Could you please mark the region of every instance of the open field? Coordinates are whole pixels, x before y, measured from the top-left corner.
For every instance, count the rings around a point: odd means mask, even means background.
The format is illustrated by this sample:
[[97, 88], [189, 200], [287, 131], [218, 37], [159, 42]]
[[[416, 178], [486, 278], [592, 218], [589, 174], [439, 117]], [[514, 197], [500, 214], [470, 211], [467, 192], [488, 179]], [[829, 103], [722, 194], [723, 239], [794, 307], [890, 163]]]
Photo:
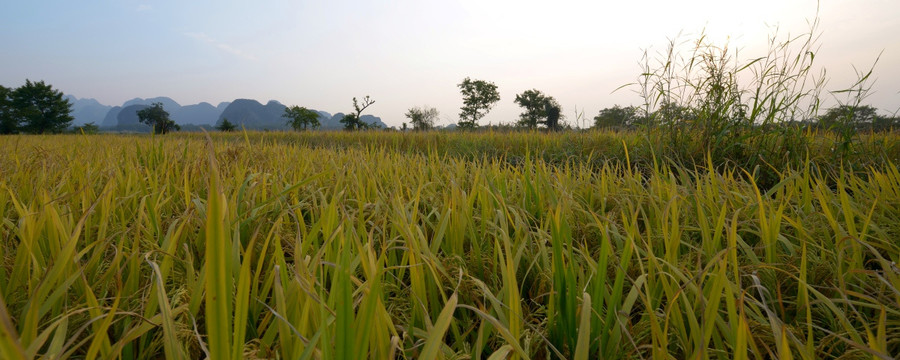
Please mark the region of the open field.
[[261, 358], [384, 359], [388, 358], [747, 359], [888, 359], [900, 354], [900, 146], [896, 134], [861, 135], [853, 153], [837, 154], [829, 135], [808, 134], [804, 154], [757, 154], [746, 161], [726, 161], [687, 147], [674, 160], [661, 154], [666, 144], [637, 133], [363, 133], [249, 133], [201, 135], [132, 136], [98, 135], [0, 137], [0, 358]]

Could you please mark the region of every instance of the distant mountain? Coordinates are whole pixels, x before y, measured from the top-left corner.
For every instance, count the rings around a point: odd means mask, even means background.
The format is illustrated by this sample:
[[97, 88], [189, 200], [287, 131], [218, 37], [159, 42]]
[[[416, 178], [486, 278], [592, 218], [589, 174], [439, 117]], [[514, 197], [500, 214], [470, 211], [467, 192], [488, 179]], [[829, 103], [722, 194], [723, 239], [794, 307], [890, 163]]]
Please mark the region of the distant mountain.
[[[242, 126], [248, 129], [290, 129], [286, 123], [287, 119], [282, 117], [286, 106], [276, 101], [271, 101], [264, 105], [255, 100], [245, 99], [238, 99], [231, 103], [220, 115], [216, 125], [221, 124], [222, 120], [227, 118], [232, 123], [240, 128]], [[320, 129], [327, 130], [332, 130], [343, 129], [343, 124], [339, 121], [346, 115], [342, 113], [338, 113], [333, 115], [327, 112], [314, 110], [319, 114], [319, 120], [321, 125]], [[376, 124], [382, 127], [388, 127], [379, 117], [371, 115], [362, 115], [361, 120], [369, 124]]]
[[115, 106], [110, 109], [107, 113], [99, 127], [108, 128], [115, 128], [118, 123], [118, 116], [122, 109], [122, 106]]
[[[220, 124], [226, 118], [239, 127], [243, 126], [249, 129], [285, 130], [289, 128], [283, 115], [286, 106], [273, 99], [264, 105], [256, 100], [248, 99], [238, 99], [232, 102], [222, 102], [215, 106], [206, 102], [183, 106], [169, 97], [135, 98], [127, 101], [120, 106], [112, 106], [104, 105], [92, 99], [79, 99], [73, 96], [67, 96], [73, 104], [74, 125], [80, 125], [92, 121], [107, 129], [125, 131], [149, 131], [149, 127], [139, 123], [136, 112], [158, 102], [163, 104], [163, 108], [169, 113], [172, 120], [181, 126], [190, 125], [208, 127]], [[339, 122], [344, 117], [343, 113], [332, 114], [327, 112], [314, 110], [319, 114], [321, 129], [330, 130], [342, 129], [344, 125]], [[388, 127], [380, 118], [372, 115], [363, 115], [361, 120], [369, 124], [376, 124], [384, 128]]]
[[[136, 98], [126, 101], [122, 106], [108, 107], [104, 116], [98, 117], [104, 119], [100, 123], [101, 127], [133, 131], [136, 125], [145, 126], [136, 123], [136, 115], [130, 113], [140, 110], [140, 108], [129, 108], [138, 105], [146, 107], [158, 102], [163, 104], [163, 108], [169, 113], [171, 119], [180, 125], [214, 125], [222, 111], [228, 106], [229, 102], [223, 102], [214, 107], [212, 104], [204, 102], [198, 104], [182, 106], [171, 98], [165, 97], [156, 97], [154, 98]], [[127, 110], [129, 113], [121, 117], [122, 112]], [[120, 123], [120, 119], [125, 119], [124, 123]], [[120, 128], [123, 126], [127, 128]]]
[[248, 129], [287, 129], [286, 120], [281, 117], [286, 106], [276, 101], [269, 101], [265, 106], [256, 100], [246, 99], [237, 99], [228, 105], [220, 115], [216, 122], [216, 126], [222, 123], [223, 119], [227, 119], [239, 128], [244, 127]]
[[172, 111], [182, 107], [181, 105], [172, 99], [167, 97], [157, 97], [153, 98], [146, 98], [148, 99], [137, 98], [127, 101], [123, 104], [123, 108], [132, 105], [151, 105], [158, 102], [162, 104], [165, 110], [171, 113]]
[[139, 131], [150, 131], [150, 127], [148, 125], [140, 123], [137, 113], [139, 111], [150, 107], [149, 105], [136, 104], [130, 105], [123, 107], [117, 116], [117, 123], [116, 128], [120, 130]]
[[344, 125], [340, 121], [346, 114], [339, 112], [328, 118], [323, 120], [320, 113], [320, 121], [322, 129], [331, 130], [342, 129]]
[[178, 124], [212, 125], [215, 124], [221, 111], [214, 107], [210, 103], [203, 102], [193, 105], [188, 105], [169, 111], [172, 119]]
[[78, 126], [83, 125], [89, 122], [93, 122], [99, 126], [104, 119], [105, 116], [112, 107], [107, 105], [103, 105], [96, 100], [91, 98], [78, 99], [77, 97], [70, 95], [65, 95], [64, 98], [69, 100], [72, 105], [72, 115], [74, 119], [72, 126]]
[[380, 117], [377, 117], [373, 115], [362, 115], [360, 118], [361, 121], [370, 125], [377, 125], [382, 128], [387, 128], [388, 126], [382, 121]]

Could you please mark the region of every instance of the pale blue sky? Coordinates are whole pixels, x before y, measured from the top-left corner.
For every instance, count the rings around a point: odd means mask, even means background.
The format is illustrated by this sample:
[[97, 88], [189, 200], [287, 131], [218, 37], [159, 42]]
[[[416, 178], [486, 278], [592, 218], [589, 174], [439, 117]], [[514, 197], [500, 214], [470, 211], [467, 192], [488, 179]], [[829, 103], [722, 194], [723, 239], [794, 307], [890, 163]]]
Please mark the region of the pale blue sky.
[[[763, 54], [768, 36], [777, 25], [783, 33], [799, 34], [807, 29], [806, 21], [815, 15], [816, 0], [576, 1], [572, 0], [336, 1], [50, 1], [0, 0], [0, 85], [16, 87], [28, 79], [46, 81], [66, 93], [115, 106], [134, 97], [168, 96], [183, 104], [251, 98], [265, 102], [271, 99], [331, 112], [350, 111], [352, 97], [372, 96], [377, 102], [369, 109], [390, 125], [401, 125], [406, 108], [425, 104], [439, 108], [442, 125], [456, 121], [461, 100], [456, 86], [466, 75], [498, 84], [502, 100], [482, 122], [512, 122], [520, 111], [513, 101], [515, 94], [534, 87], [558, 99], [570, 121], [576, 107], [591, 118], [599, 109], [616, 104], [637, 104], [641, 101], [628, 90], [611, 93], [614, 89], [637, 78], [642, 50], [663, 51], [668, 39], [682, 32], [685, 40], [705, 28], [711, 39], [741, 47], [740, 58], [747, 59]], [[853, 80], [853, 66], [868, 68], [881, 51], [885, 51], [874, 75], [878, 78], [868, 102], [890, 113], [900, 107], [900, 42], [900, 0], [822, 0], [820, 16], [822, 36], [817, 64], [829, 69], [829, 89], [839, 89]]]

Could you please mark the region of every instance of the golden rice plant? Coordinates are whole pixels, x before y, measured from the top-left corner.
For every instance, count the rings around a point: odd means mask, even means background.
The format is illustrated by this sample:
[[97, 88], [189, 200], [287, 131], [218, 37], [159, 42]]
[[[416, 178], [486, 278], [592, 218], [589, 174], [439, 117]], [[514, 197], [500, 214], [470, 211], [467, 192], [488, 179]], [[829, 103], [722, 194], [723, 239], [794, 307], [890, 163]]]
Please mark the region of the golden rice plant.
[[368, 133], [314, 133], [177, 134], [158, 137], [119, 135], [13, 136], [0, 138], [0, 358], [224, 358], [357, 359], [361, 358], [644, 359], [892, 358], [900, 354], [900, 181], [896, 134], [871, 134], [872, 149], [853, 166], [829, 162], [816, 150], [829, 147], [831, 134], [808, 133], [810, 150], [806, 160], [778, 170], [779, 181], [769, 187], [755, 184], [753, 170], [706, 163], [678, 163], [652, 151], [643, 134], [598, 132], [461, 134], [434, 132], [411, 134], [372, 132]]

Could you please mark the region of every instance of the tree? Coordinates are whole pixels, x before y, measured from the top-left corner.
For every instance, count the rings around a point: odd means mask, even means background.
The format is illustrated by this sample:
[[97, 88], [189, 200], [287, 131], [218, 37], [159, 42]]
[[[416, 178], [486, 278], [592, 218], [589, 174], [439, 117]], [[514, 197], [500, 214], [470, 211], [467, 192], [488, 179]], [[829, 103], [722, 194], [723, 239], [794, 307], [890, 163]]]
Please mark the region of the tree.
[[405, 116], [409, 118], [414, 130], [419, 131], [432, 129], [435, 121], [440, 114], [436, 108], [424, 106], [426, 107], [415, 107], [409, 109]]
[[828, 109], [824, 115], [820, 116], [818, 120], [819, 126], [830, 129], [835, 127], [851, 129], [859, 128], [866, 124], [874, 124], [878, 123], [878, 118], [877, 109], [871, 106], [865, 105], [860, 106], [846, 105], [842, 105]]
[[17, 132], [19, 128], [19, 124], [18, 120], [15, 116], [11, 97], [12, 93], [12, 90], [1, 85], [0, 86], [0, 134], [13, 134]]
[[546, 118], [545, 124], [547, 128], [554, 131], [559, 130], [560, 126], [559, 121], [562, 116], [561, 114], [562, 110], [561, 106], [554, 100], [545, 102], [545, 106]]
[[284, 114], [281, 116], [289, 119], [287, 122], [293, 129], [298, 131], [302, 130], [306, 130], [308, 125], [309, 127], [316, 128], [321, 125], [319, 121], [319, 114], [312, 110], [294, 105], [294, 106], [285, 108]]
[[20, 130], [31, 133], [58, 133], [64, 131], [74, 119], [71, 115], [72, 106], [68, 99], [63, 99], [63, 93], [53, 89], [51, 85], [46, 84], [42, 81], [34, 82], [26, 79], [26, 84], [12, 91], [10, 96], [13, 110], [12, 115], [13, 119], [2, 127], [15, 126]]
[[620, 128], [630, 126], [637, 122], [637, 108], [632, 106], [622, 107], [615, 105], [613, 107], [600, 110], [599, 114], [594, 117], [594, 127], [599, 128]]
[[140, 122], [151, 126], [156, 134], [165, 134], [174, 130], [180, 130], [180, 126], [169, 118], [169, 113], [165, 111], [161, 102], [156, 102], [149, 107], [136, 111]]
[[463, 97], [464, 104], [461, 108], [459, 125], [457, 126], [462, 129], [475, 129], [478, 125], [478, 121], [486, 115], [490, 110], [500, 99], [496, 84], [480, 80], [472, 80], [467, 76], [458, 86]]
[[877, 115], [874, 119], [872, 125], [872, 131], [878, 132], [883, 131], [890, 131], [894, 128], [900, 125], [897, 117]]
[[535, 89], [527, 90], [520, 94], [516, 95], [514, 102], [524, 109], [524, 112], [520, 114], [519, 120], [517, 124], [522, 127], [534, 129], [540, 120], [546, 117], [545, 105], [546, 97], [543, 93]]
[[[548, 128], [555, 129], [558, 127], [558, 123], [561, 111], [561, 107], [552, 96], [548, 96], [535, 89], [525, 91], [521, 94], [516, 95], [514, 102], [526, 110], [520, 116], [518, 123], [519, 126], [532, 129], [537, 128], [538, 124], [545, 124]], [[552, 120], [549, 115], [553, 115]]]
[[656, 111], [652, 112], [649, 116], [648, 122], [661, 125], [677, 125], [687, 123], [691, 123], [697, 120], [698, 116], [698, 110], [695, 108], [688, 105], [681, 105], [675, 102], [662, 102]]
[[359, 130], [365, 128], [366, 124], [362, 123], [359, 118], [356, 114], [346, 114], [338, 121], [344, 125], [344, 130], [348, 131]]
[[344, 124], [344, 129], [350, 131], [364, 129], [368, 129], [370, 125], [361, 121], [362, 112], [368, 107], [375, 103], [375, 101], [370, 99], [371, 98], [367, 95], [361, 104], [358, 102], [357, 98], [353, 97], [353, 104], [355, 113], [346, 115], [339, 121]]
[[236, 128], [237, 127], [226, 118], [223, 118], [223, 120], [221, 124], [216, 127], [216, 129], [217, 129], [224, 132], [230, 132], [235, 130]]

